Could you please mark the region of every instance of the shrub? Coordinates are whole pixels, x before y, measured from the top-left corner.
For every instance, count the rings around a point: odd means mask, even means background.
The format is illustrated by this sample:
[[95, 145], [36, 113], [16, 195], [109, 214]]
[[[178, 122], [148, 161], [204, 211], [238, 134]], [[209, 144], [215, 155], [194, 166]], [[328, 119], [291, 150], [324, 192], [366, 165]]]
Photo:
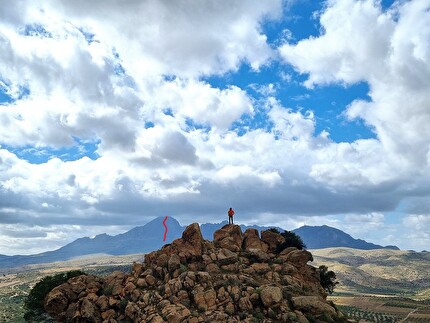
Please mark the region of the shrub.
[[338, 283], [336, 280], [336, 275], [333, 271], [329, 271], [327, 266], [323, 265], [322, 264], [319, 268], [320, 272], [320, 281], [321, 285], [325, 290], [331, 294], [332, 294], [335, 287]]
[[24, 318], [27, 321], [38, 321], [38, 317], [43, 316], [44, 312], [44, 300], [46, 296], [51, 290], [60, 285], [68, 281], [70, 278], [82, 275], [85, 275], [85, 273], [79, 270], [75, 270], [64, 273], [60, 273], [53, 276], [47, 276], [43, 278], [32, 288], [24, 302], [24, 307], [25, 311]]
[[289, 247], [295, 247], [301, 250], [306, 248], [306, 246], [300, 236], [299, 236], [293, 232], [289, 231], [284, 231], [284, 232], [280, 234], [285, 238], [285, 242], [283, 243], [279, 246], [277, 251], [280, 252], [285, 249]]
[[103, 295], [108, 296], [108, 297], [111, 296], [113, 291], [114, 287], [113, 285], [110, 285], [106, 287], [103, 290]]
[[268, 228], [268, 231], [279, 234], [281, 234], [281, 233], [278, 229], [274, 228], [270, 228], [269, 230]]

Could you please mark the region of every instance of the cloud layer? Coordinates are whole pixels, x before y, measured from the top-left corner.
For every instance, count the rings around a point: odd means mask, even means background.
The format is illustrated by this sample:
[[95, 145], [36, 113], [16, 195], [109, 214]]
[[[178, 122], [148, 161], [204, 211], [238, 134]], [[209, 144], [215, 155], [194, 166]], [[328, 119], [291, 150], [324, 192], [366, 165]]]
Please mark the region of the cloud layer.
[[[226, 207], [235, 206], [244, 223], [297, 225], [303, 222], [333, 223], [360, 235], [384, 224], [391, 211], [406, 209], [404, 224], [410, 231], [398, 227], [387, 228], [387, 235], [375, 235], [375, 242], [418, 248], [430, 245], [428, 226], [422, 226], [430, 213], [430, 206], [425, 201], [429, 194], [430, 129], [430, 100], [427, 93], [430, 86], [430, 35], [428, 2], [417, 0], [396, 4], [384, 11], [376, 1], [329, 0], [319, 16], [321, 31], [319, 36], [277, 46], [269, 42], [263, 26], [282, 21], [288, 13], [282, 1], [230, 1], [227, 10], [221, 1], [128, 1], [127, 6], [114, 1], [20, 1], [0, 10], [0, 88], [9, 98], [0, 108], [0, 221], [8, 226], [1, 231], [0, 253], [33, 252], [53, 248], [82, 235], [125, 229], [161, 215], [175, 216], [183, 223], [213, 221], [224, 215]], [[255, 98], [247, 88], [225, 81], [222, 87], [207, 81], [212, 76], [229, 78], [246, 65], [256, 75], [276, 63], [292, 67], [306, 78], [302, 86], [313, 89], [335, 84], [347, 87], [358, 82], [368, 83], [370, 100], [356, 99], [342, 113], [349, 120], [363, 120], [376, 134], [377, 138], [335, 143], [327, 132], [316, 132], [317, 120], [311, 108], [296, 109], [284, 105], [271, 84], [266, 84], [263, 98]], [[48, 154], [50, 160], [39, 163], [21, 156], [26, 149], [31, 155]], [[413, 245], [406, 242], [411, 231], [420, 236], [420, 241]], [[399, 240], [391, 239], [391, 230], [397, 231]], [[73, 150], [74, 159], [61, 158]], [[10, 248], [11, 242], [19, 240], [15, 248]]]

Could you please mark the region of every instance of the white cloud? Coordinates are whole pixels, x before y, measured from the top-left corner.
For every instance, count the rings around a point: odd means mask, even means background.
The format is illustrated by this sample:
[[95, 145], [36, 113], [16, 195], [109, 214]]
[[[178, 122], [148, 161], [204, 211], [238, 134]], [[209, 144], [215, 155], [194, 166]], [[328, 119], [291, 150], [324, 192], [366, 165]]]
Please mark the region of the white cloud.
[[278, 0], [260, 1], [230, 1], [227, 10], [225, 4], [218, 1], [197, 2], [193, 1], [181, 1], [177, 2], [165, 1], [131, 1], [125, 6], [114, 1], [98, 1], [86, 2], [52, 1], [44, 4], [45, 10], [60, 15], [64, 15], [86, 27], [103, 43], [108, 43], [115, 47], [124, 61], [124, 67], [133, 74], [134, 78], [138, 79], [145, 75], [173, 74], [183, 76], [195, 76], [201, 74], [221, 73], [231, 69], [236, 70], [242, 59], [248, 61], [254, 69], [258, 69], [272, 55], [270, 47], [266, 44], [266, 36], [261, 33], [259, 24], [262, 19], [277, 18], [282, 11], [282, 2]]
[[[11, 226], [4, 230], [1, 250], [13, 242], [10, 238], [14, 230], [36, 245], [43, 239], [40, 227], [50, 224], [46, 238], [56, 246], [67, 241], [66, 230], [85, 230], [69, 237], [95, 233], [94, 226], [102, 222], [108, 227], [123, 224], [141, 224], [154, 216], [168, 214], [191, 220], [213, 220], [225, 213], [221, 205], [234, 205], [242, 214], [265, 223], [320, 224], [326, 214], [348, 214], [345, 219], [354, 224], [369, 223], [379, 228], [384, 222], [384, 212], [392, 210], [405, 198], [419, 193], [426, 196], [430, 150], [428, 82], [429, 41], [428, 12], [426, 2], [417, 0], [399, 3], [386, 13], [374, 1], [332, 0], [321, 15], [323, 35], [281, 46], [280, 53], [285, 61], [309, 76], [306, 85], [312, 87], [331, 83], [350, 84], [361, 81], [369, 83], [371, 102], [354, 101], [344, 114], [350, 119], [361, 118], [375, 130], [378, 138], [340, 143], [332, 142], [326, 132], [316, 133], [317, 120], [310, 108], [297, 111], [280, 103], [278, 82], [253, 87], [265, 97], [256, 102], [243, 88], [233, 85], [217, 88], [204, 81], [202, 77], [236, 72], [244, 62], [256, 71], [276, 57], [263, 32], [262, 21], [280, 18], [282, 1], [234, 1], [227, 4], [217, 1], [130, 1], [126, 6], [115, 1], [73, 1], [15, 2], [0, 12], [0, 55], [3, 59], [0, 69], [0, 84], [14, 99], [0, 108], [0, 221]], [[77, 147], [77, 139], [96, 143], [97, 160], [84, 157], [68, 162], [55, 158], [39, 165], [19, 158], [19, 149], [48, 153], [51, 148]], [[38, 35], [25, 35], [26, 24], [45, 29]], [[265, 124], [257, 129], [242, 127], [246, 118]], [[294, 83], [294, 75], [280, 72], [283, 81]], [[325, 223], [342, 224], [332, 216]], [[65, 234], [55, 237], [56, 229]], [[23, 244], [14, 250], [25, 250]]]
[[[350, 119], [361, 118], [377, 133], [378, 141], [358, 141], [348, 148], [353, 149], [355, 156], [349, 164], [341, 159], [336, 159], [340, 164], [330, 162], [314, 166], [313, 175], [322, 176], [326, 173], [334, 179], [353, 178], [353, 182], [363, 182], [368, 181], [373, 183], [402, 178], [411, 178], [428, 167], [430, 132], [426, 125], [430, 123], [430, 101], [427, 93], [430, 85], [429, 51], [424, 50], [430, 46], [429, 9], [428, 2], [418, 0], [400, 3], [384, 13], [376, 1], [337, 0], [329, 2], [327, 8], [321, 15], [320, 20], [323, 30], [321, 36], [313, 37], [300, 41], [296, 45], [286, 44], [280, 47], [280, 52], [285, 61], [292, 64], [298, 71], [309, 75], [305, 84], [310, 87], [330, 83], [350, 84], [362, 81], [369, 83], [371, 101], [354, 101], [348, 108], [345, 115]], [[370, 158], [370, 163], [364, 159]]]
[[180, 81], [178, 79], [172, 82], [165, 82], [161, 87], [157, 89], [157, 94], [152, 98], [157, 101], [149, 103], [162, 110], [165, 107], [170, 107], [177, 118], [188, 118], [192, 119], [195, 123], [214, 127], [224, 131], [228, 129], [233, 122], [237, 120], [244, 114], [253, 114], [252, 103], [246, 92], [235, 86], [222, 90], [212, 87], [208, 84], [191, 80], [187, 81]]

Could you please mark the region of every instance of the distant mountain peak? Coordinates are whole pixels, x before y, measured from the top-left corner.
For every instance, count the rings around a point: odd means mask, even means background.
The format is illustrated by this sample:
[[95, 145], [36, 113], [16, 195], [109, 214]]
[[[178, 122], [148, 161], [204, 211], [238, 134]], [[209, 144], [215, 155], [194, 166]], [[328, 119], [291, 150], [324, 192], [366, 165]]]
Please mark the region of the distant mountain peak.
[[395, 246], [383, 246], [367, 242], [361, 239], [356, 239], [339, 229], [325, 225], [320, 226], [304, 226], [292, 231], [300, 236], [309, 249], [318, 249], [336, 247], [347, 247], [366, 250], [379, 249], [391, 249], [398, 250], [399, 248]]

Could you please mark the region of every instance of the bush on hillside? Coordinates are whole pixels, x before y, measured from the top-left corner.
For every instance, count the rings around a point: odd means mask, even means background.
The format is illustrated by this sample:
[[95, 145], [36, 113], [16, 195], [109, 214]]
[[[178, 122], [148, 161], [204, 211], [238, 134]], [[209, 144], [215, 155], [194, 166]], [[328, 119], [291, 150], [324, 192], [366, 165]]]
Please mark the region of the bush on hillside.
[[285, 231], [281, 233], [279, 233], [279, 231], [275, 229], [270, 229], [270, 231], [280, 234], [284, 237], [285, 241], [285, 242], [278, 246], [277, 252], [280, 252], [285, 249], [289, 247], [294, 247], [300, 250], [305, 249], [306, 247], [305, 243], [303, 241], [300, 236], [299, 236], [293, 232], [289, 231]]
[[336, 280], [336, 275], [333, 271], [329, 271], [327, 266], [323, 265], [321, 265], [320, 267], [319, 265], [320, 275], [320, 281], [321, 285], [328, 293], [332, 294], [334, 289], [338, 283]]
[[268, 231], [279, 234], [281, 234], [281, 233], [278, 229], [274, 228], [270, 228], [269, 230], [268, 228]]
[[60, 273], [53, 276], [47, 276], [41, 279], [31, 290], [24, 303], [24, 307], [25, 311], [24, 318], [27, 321], [40, 321], [39, 319], [44, 313], [44, 300], [46, 296], [51, 290], [60, 285], [68, 281], [70, 278], [86, 274], [78, 269], [73, 271], [69, 271], [65, 273]]

